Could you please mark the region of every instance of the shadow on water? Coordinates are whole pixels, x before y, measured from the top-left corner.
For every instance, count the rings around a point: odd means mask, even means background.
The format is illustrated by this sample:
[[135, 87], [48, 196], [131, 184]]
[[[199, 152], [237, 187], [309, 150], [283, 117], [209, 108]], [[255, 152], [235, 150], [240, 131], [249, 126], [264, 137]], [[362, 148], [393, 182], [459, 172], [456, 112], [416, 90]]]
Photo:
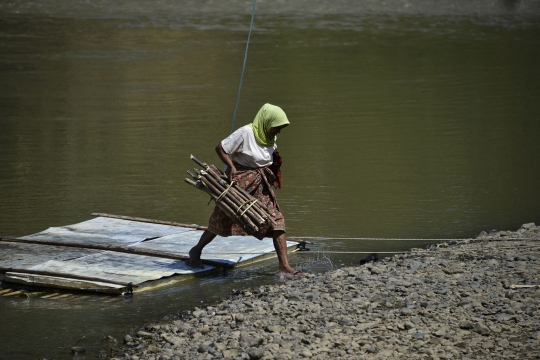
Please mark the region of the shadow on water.
[[[540, 133], [540, 52], [540, 2], [531, 0], [511, 0], [435, 2], [424, 0], [350, 1], [259, 1], [237, 121], [239, 126], [249, 122], [264, 101], [283, 106], [292, 124], [279, 135], [278, 145], [284, 158], [284, 188], [277, 194], [291, 235], [320, 237], [453, 238], [471, 237], [486, 229], [514, 229], [524, 222], [539, 222]], [[183, 184], [184, 172], [193, 167], [188, 154], [218, 163], [212, 148], [230, 131], [251, 9], [244, 1], [217, 2], [213, 1], [159, 1], [149, 9], [146, 1], [125, 0], [107, 4], [94, 1], [56, 1], [36, 2], [6, 0], [0, 3], [0, 235], [22, 236], [56, 226], [86, 221], [94, 211], [206, 225], [211, 209], [205, 196]], [[276, 283], [276, 260], [269, 260], [223, 274], [194, 279], [128, 298], [93, 297], [82, 301], [0, 297], [0, 336], [4, 340], [0, 359], [70, 358], [69, 351], [84, 335], [90, 357], [103, 348], [102, 339], [108, 335], [121, 339], [126, 330], [138, 328], [143, 322], [177, 318], [181, 312], [227, 297], [231, 290]], [[412, 247], [424, 247], [431, 241], [387, 242], [319, 239], [310, 252], [290, 256], [293, 265], [313, 273], [355, 264], [368, 253], [402, 251]]]

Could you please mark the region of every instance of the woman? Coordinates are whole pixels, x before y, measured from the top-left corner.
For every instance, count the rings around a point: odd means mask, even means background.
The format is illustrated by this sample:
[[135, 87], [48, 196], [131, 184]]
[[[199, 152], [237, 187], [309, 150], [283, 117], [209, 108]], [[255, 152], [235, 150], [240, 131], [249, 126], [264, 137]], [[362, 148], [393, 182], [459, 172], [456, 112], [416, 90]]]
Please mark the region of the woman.
[[[276, 139], [281, 130], [290, 124], [284, 111], [279, 107], [266, 103], [258, 112], [253, 122], [240, 128], [218, 144], [215, 149], [219, 157], [227, 167], [226, 174], [230, 181], [234, 181], [257, 199], [259, 204], [267, 209], [272, 218], [274, 224], [270, 224], [265, 228], [261, 229], [257, 237], [261, 238], [265, 236], [272, 237], [274, 246], [279, 260], [279, 270], [278, 275], [294, 275], [302, 273], [289, 266], [285, 230], [285, 221], [281, 212], [274, 193], [270, 184], [280, 185], [280, 178], [269, 169], [274, 162], [274, 152], [276, 148]], [[210, 218], [208, 227], [202, 235], [197, 245], [190, 250], [189, 255], [188, 266], [199, 268], [205, 267], [200, 260], [202, 249], [217, 236], [246, 235], [244, 231], [228, 217], [217, 205]]]

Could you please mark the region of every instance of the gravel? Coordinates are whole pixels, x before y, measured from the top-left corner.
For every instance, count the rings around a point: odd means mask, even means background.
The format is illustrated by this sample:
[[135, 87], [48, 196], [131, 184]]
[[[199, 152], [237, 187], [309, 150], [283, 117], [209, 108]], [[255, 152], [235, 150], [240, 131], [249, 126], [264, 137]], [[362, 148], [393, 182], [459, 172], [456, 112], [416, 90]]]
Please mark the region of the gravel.
[[318, 275], [310, 274], [293, 281], [234, 292], [229, 300], [194, 310], [183, 320], [149, 324], [124, 338], [124, 347], [114, 349], [115, 359], [175, 360], [180, 359], [326, 359], [330, 358], [357, 359], [531, 359], [540, 357], [540, 290], [539, 271], [540, 228], [529, 222], [516, 231], [484, 231], [475, 239], [442, 243], [360, 266], [342, 268]]

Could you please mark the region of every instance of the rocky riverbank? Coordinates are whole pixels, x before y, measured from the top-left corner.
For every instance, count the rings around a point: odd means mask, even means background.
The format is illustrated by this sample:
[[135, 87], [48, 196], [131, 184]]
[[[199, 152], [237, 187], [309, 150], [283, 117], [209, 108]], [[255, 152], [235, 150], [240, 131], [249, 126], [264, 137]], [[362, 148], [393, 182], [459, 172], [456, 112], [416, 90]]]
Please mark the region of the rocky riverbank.
[[310, 274], [299, 280], [235, 292], [229, 300], [203, 308], [197, 308], [183, 319], [165, 323], [149, 324], [124, 339], [125, 345], [116, 355], [116, 359], [292, 359], [305, 358], [326, 359], [331, 358], [354, 359], [527, 359], [540, 358], [540, 288], [534, 285], [540, 284], [540, 227], [526, 223], [518, 231], [482, 232], [476, 239], [439, 244], [428, 249], [414, 249], [409, 253], [387, 258], [360, 266], [343, 268], [320, 275]]

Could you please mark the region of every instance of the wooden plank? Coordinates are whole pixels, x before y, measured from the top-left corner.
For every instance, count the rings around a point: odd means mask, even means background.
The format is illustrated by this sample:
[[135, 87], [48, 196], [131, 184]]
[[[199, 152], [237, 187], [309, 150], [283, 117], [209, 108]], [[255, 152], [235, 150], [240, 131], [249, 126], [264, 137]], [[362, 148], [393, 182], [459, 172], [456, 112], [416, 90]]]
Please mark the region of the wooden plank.
[[58, 299], [64, 299], [68, 298], [72, 296], [72, 294], [65, 294], [61, 295], [55, 298]]
[[[75, 290], [80, 290], [106, 293], [119, 294], [125, 290], [124, 286], [101, 282], [96, 282], [74, 279], [70, 279], [58, 277], [13, 273], [6, 273], [7, 281], [13, 283], [19, 283], [28, 285], [41, 286], [55, 288]], [[55, 297], [62, 294], [51, 294]], [[50, 298], [48, 295], [41, 298]]]
[[40, 298], [45, 299], [49, 299], [57, 297], [57, 296], [61, 294], [56, 293], [52, 293], [54, 294], [45, 295]]
[[120, 285], [125, 287], [130, 286], [137, 287], [137, 285], [120, 281], [110, 280], [111, 279], [93, 277], [62, 272], [56, 271], [48, 271], [32, 269], [26, 269], [8, 268], [0, 267], [0, 271], [5, 272], [6, 274], [6, 281], [9, 282], [10, 280], [7, 276], [8, 273], [22, 273], [28, 275], [43, 275], [48, 276], [61, 277], [69, 279], [75, 279], [80, 280], [104, 282], [105, 283]]
[[206, 226], [202, 226], [195, 224], [185, 224], [169, 221], [151, 219], [136, 217], [117, 215], [108, 214], [104, 213], [92, 213], [91, 216], [102, 217], [114, 218], [119, 219], [133, 221], [150, 223], [182, 227], [195, 229], [200, 230], [204, 230], [208, 228]]
[[12, 291], [12, 289], [3, 289], [5, 290], [0, 290], [0, 295], [8, 293]]

